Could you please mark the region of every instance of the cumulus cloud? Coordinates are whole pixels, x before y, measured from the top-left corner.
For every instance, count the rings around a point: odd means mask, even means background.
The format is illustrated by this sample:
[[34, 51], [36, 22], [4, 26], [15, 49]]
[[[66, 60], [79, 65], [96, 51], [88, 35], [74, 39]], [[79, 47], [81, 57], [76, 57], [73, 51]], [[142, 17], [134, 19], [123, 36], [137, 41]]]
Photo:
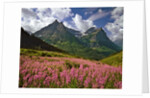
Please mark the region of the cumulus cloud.
[[84, 13], [85, 15], [89, 15], [93, 14], [93, 11], [88, 11]]
[[31, 19], [36, 18], [36, 13], [34, 13], [32, 9], [24, 8], [22, 10], [22, 16], [25, 18], [33, 18]]
[[65, 27], [67, 27], [71, 29], [77, 30], [78, 32], [78, 29], [75, 24], [74, 21], [64, 21], [63, 23]]
[[71, 13], [71, 9], [67, 8], [52, 8], [54, 9], [46, 8], [39, 8], [35, 9], [29, 8], [23, 8], [22, 11], [22, 22], [21, 24], [23, 28], [27, 31], [29, 31], [33, 33], [48, 25], [49, 24], [51, 24], [54, 20], [58, 19], [56, 20], [61, 21], [68, 17], [72, 16], [73, 14]]
[[118, 19], [123, 13], [123, 7], [118, 7], [114, 9], [111, 14], [112, 14], [111, 18], [116, 19]]
[[[91, 27], [95, 27], [95, 26], [92, 20], [88, 19], [83, 19], [81, 15], [77, 14], [74, 15], [71, 10], [70, 8], [23, 8], [22, 11], [22, 20], [21, 24], [22, 26], [25, 30], [30, 32], [33, 33], [50, 24], [53, 23], [56, 19], [60, 22], [64, 21], [63, 22], [63, 23], [66, 27], [77, 30], [83, 32], [84, 32]], [[67, 21], [64, 20], [67, 18], [70, 17], [71, 20]]]
[[52, 12], [52, 16], [55, 17], [60, 21], [61, 21], [66, 18], [70, 16], [73, 16], [73, 13], [71, 13], [71, 9], [67, 8], [51, 8]]
[[77, 13], [73, 19], [74, 22], [78, 30], [82, 32], [82, 33], [89, 29], [89, 28], [94, 27], [96, 26], [92, 23], [94, 22], [88, 19], [86, 20], [85, 20], [81, 18], [83, 17], [78, 14]]
[[122, 46], [123, 34], [123, 8], [121, 7], [117, 8], [115, 8], [111, 13], [111, 18], [114, 19], [114, 22], [108, 23], [105, 25], [105, 28], [110, 32], [112, 33], [109, 35], [109, 37], [110, 39], [117, 44], [121, 46]]
[[97, 13], [94, 14], [89, 17], [89, 20], [94, 21], [98, 19], [102, 18], [110, 14], [110, 12], [106, 12], [101, 10], [103, 9], [99, 9]]

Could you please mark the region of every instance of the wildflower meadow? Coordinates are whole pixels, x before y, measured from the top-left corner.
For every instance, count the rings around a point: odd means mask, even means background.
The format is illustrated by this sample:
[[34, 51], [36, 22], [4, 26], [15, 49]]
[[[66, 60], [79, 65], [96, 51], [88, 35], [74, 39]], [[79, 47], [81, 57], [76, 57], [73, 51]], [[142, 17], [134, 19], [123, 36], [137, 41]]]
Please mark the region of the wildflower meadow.
[[19, 87], [28, 88], [122, 88], [122, 67], [120, 66], [116, 67], [112, 66], [102, 63], [99, 61], [85, 60], [87, 59], [68, 57], [51, 57], [35, 56], [21, 55], [20, 58], [20, 64], [19, 83]]

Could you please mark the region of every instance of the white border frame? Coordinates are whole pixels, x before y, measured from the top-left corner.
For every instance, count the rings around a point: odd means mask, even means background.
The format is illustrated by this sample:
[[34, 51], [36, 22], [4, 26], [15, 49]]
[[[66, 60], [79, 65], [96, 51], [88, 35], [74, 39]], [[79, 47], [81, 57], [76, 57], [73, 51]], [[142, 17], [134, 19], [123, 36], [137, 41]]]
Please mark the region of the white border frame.
[[[94, 1], [84, 2], [85, 1], [75, 2], [55, 2], [29, 2], [9, 3], [5, 3], [4, 24], [4, 37], [3, 50], [2, 77], [1, 92], [4, 93], [22, 93], [43, 94], [80, 94], [78, 95], [82, 94], [107, 95], [138, 95], [142, 93], [142, 68], [143, 60], [142, 62], [143, 54], [143, 33], [144, 29], [143, 24], [143, 7], [144, 3], [142, 0], [132, 1], [124, 1], [120, 0], [120, 1], [115, 0], [107, 1], [103, 0], [99, 1], [95, 0]], [[57, 7], [59, 4], [59, 7], [124, 7], [124, 28], [123, 39], [124, 37], [123, 44], [123, 83], [123, 88], [121, 89], [50, 89], [52, 88], [46, 89], [38, 89], [18, 88], [19, 68], [19, 62], [20, 40], [20, 34], [21, 18], [20, 20], [21, 14], [21, 8], [28, 7]]]

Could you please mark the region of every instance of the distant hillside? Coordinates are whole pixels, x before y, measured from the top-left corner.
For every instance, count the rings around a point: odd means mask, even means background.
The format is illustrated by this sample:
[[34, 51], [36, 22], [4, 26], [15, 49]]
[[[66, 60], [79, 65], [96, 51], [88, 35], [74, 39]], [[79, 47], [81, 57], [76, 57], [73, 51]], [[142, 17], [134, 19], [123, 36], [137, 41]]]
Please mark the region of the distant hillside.
[[36, 37], [35, 37], [32, 35], [31, 35], [28, 33], [22, 28], [21, 29], [21, 48], [34, 49], [41, 50], [54, 51], [61, 52], [65, 52], [55, 47], [44, 42], [40, 39]]
[[115, 54], [101, 60], [102, 63], [104, 63], [114, 66], [122, 66], [122, 51], [120, 52]]

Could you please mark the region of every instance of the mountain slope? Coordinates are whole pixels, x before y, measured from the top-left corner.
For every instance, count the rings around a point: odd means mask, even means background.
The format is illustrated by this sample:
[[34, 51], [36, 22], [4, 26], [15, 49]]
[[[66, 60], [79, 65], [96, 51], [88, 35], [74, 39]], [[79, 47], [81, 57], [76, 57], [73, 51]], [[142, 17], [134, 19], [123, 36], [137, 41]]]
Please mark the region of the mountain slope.
[[80, 38], [82, 35], [82, 33], [78, 31], [68, 28], [66, 28], [66, 30], [74, 35], [75, 37]]
[[121, 49], [121, 48], [112, 42], [107, 36], [105, 31], [101, 28], [97, 29], [93, 28], [90, 28], [89, 31], [88, 29], [86, 33], [89, 34], [84, 36], [80, 39], [89, 47], [96, 48], [102, 48], [103, 47], [108, 48], [113, 51], [113, 50], [116, 51], [120, 51]]
[[115, 54], [101, 60], [102, 63], [104, 63], [114, 66], [122, 66], [122, 51], [120, 52]]
[[[67, 28], [61, 23], [59, 23], [56, 19], [56, 21], [46, 27], [45, 27], [38, 31], [34, 34], [37, 38], [38, 37], [44, 41], [59, 48], [60, 49], [64, 50], [73, 55], [81, 57], [88, 59], [94, 59], [98, 60], [103, 58], [107, 56], [106, 55], [96, 50], [94, 50], [88, 47], [84, 46], [83, 42], [80, 42], [82, 41], [78, 39], [80, 38], [75, 37], [75, 35], [70, 32], [69, 32], [68, 28]], [[70, 30], [72, 31], [71, 28]]]
[[68, 32], [62, 23], [60, 23], [56, 20], [55, 22], [42, 29], [38, 31], [34, 34], [35, 36], [40, 38], [44, 41], [55, 46], [60, 48], [64, 50], [67, 50], [69, 52], [77, 52], [75, 51], [74, 51], [74, 47], [80, 47], [81, 43], [80, 42], [72, 33]]
[[34, 49], [41, 50], [54, 51], [61, 52], [65, 52], [59, 49], [44, 42], [40, 39], [35, 37], [34, 36], [29, 34], [22, 28], [21, 29], [21, 48]]
[[84, 32], [85, 35], [86, 33], [86, 35], [96, 31], [96, 28], [94, 27], [89, 28], [86, 32]]
[[[117, 46], [112, 42], [108, 39], [104, 31], [94, 28], [88, 31], [93, 33], [89, 33], [88, 35], [81, 37], [80, 33], [79, 32], [72, 29], [70, 29], [64, 26], [63, 23], [60, 23], [56, 20], [51, 24], [34, 33], [34, 37], [35, 36], [41, 39], [47, 43], [65, 51], [71, 54], [76, 56], [81, 57], [88, 59], [92, 59], [99, 60], [108, 56], [111, 54], [112, 54], [119, 50], [119, 48], [117, 51]], [[93, 31], [97, 31], [96, 32], [92, 32]], [[92, 42], [93, 41], [95, 42]]]

